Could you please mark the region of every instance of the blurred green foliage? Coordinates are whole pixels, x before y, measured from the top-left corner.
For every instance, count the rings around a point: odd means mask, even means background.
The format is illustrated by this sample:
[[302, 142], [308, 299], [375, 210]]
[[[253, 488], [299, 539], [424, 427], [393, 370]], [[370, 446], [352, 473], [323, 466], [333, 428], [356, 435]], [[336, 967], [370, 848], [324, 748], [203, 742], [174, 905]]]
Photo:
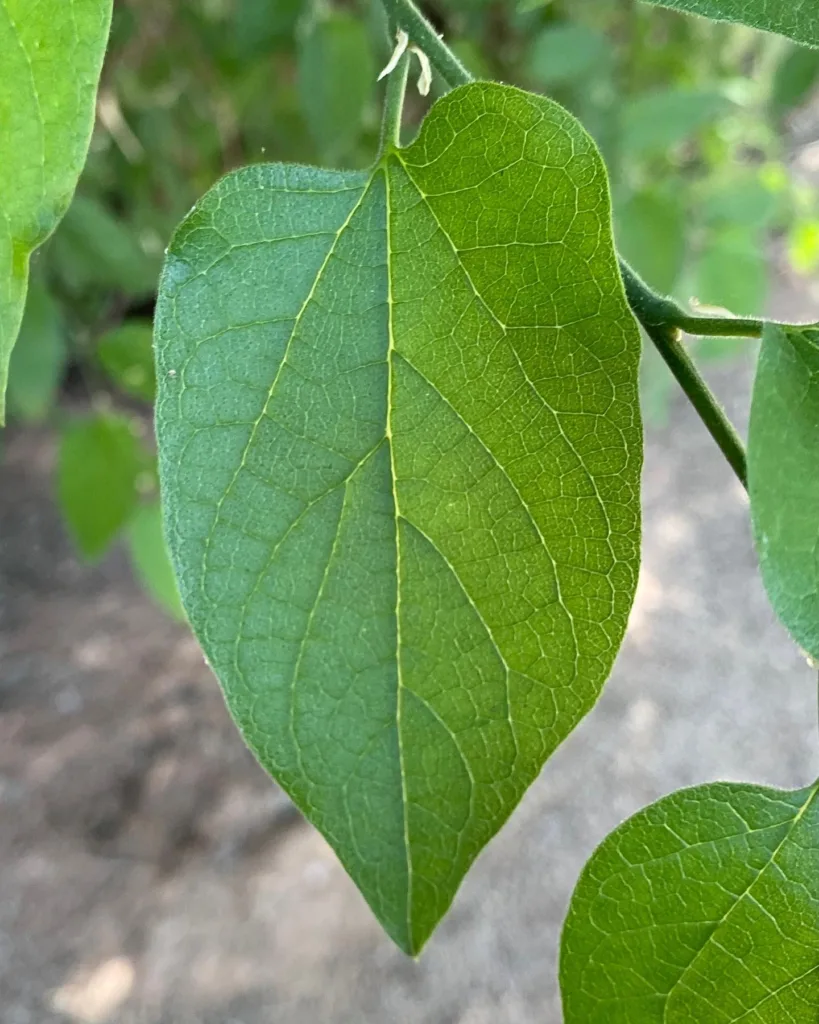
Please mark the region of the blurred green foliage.
[[[161, 542], [148, 418], [155, 384], [149, 341], [150, 317], [162, 255], [175, 226], [215, 179], [234, 166], [268, 159], [362, 167], [373, 158], [378, 142], [380, 89], [375, 76], [391, 52], [380, 2], [366, 0], [123, 0], [117, 4], [90, 157], [73, 204], [55, 235], [34, 260], [33, 281], [23, 329], [12, 362], [8, 404], [17, 421], [68, 420], [63, 430], [57, 494], [81, 554], [96, 558], [120, 535], [128, 541], [138, 574], [164, 608], [180, 613]], [[819, 206], [811, 189], [793, 187], [784, 166], [787, 119], [813, 96], [819, 84], [819, 54], [766, 34], [623, 0], [439, 0], [423, 6], [471, 71], [550, 95], [578, 116], [598, 142], [610, 170], [618, 246], [647, 282], [667, 293], [755, 316], [764, 313], [768, 290], [768, 243], [774, 233], [783, 237], [795, 271], [807, 275], [819, 268]], [[664, 416], [669, 384], [659, 360], [645, 360], [645, 404], [649, 419]], [[749, 343], [703, 341], [697, 350], [701, 358], [725, 358]], [[427, 103], [412, 91], [407, 119], [417, 124]], [[80, 400], [58, 405], [60, 385]], [[76, 412], [101, 405], [113, 412]]]

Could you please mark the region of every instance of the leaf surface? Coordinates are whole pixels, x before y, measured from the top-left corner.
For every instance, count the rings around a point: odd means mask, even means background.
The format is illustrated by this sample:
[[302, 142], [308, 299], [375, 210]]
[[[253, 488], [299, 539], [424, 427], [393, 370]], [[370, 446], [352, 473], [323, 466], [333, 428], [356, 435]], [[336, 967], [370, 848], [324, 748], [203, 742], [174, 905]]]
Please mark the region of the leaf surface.
[[788, 36], [799, 42], [819, 47], [819, 7], [814, 0], [645, 0], [647, 2], [692, 14], [697, 14], [717, 20], [741, 23], [757, 29], [764, 30]]
[[819, 326], [798, 328], [768, 323], [764, 332], [754, 386], [748, 440], [748, 473], [752, 520], [763, 580], [774, 609], [797, 641], [815, 660], [819, 661]]
[[0, 295], [0, 424], [3, 420], [9, 358], [20, 327], [25, 301], [30, 253], [52, 232], [68, 205], [87, 152], [93, 122], [96, 90], [111, 18], [112, 0], [0, 0], [0, 53], [3, 67], [0, 76]]
[[453, 91], [433, 107], [415, 144], [389, 153], [366, 175], [278, 165], [247, 168], [222, 179], [183, 223], [170, 248], [157, 308], [158, 436], [166, 530], [186, 612], [224, 688], [232, 714], [261, 762], [327, 837], [387, 931], [404, 950], [417, 953], [445, 911], [470, 863], [511, 812], [551, 752], [593, 705], [606, 678], [626, 627], [638, 566], [641, 439], [637, 395], [638, 333], [625, 303], [613, 250], [607, 180], [595, 146], [573, 118], [550, 101], [495, 84], [477, 83]]
[[817, 787], [791, 792], [740, 784], [720, 783], [679, 791], [640, 811], [606, 838], [587, 863], [573, 894], [562, 937], [560, 975], [565, 1024], [688, 1024], [692, 1021], [753, 1024], [815, 1024], [819, 1002], [819, 805]]

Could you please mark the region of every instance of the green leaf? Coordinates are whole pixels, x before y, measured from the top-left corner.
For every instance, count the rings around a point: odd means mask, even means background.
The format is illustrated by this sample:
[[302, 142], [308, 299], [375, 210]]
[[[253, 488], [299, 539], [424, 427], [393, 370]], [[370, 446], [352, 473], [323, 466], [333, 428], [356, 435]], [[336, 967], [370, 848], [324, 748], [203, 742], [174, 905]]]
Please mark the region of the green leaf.
[[768, 282], [768, 269], [766, 257], [758, 233], [741, 230], [732, 230], [714, 234], [699, 258], [695, 267], [693, 287], [696, 300], [703, 304], [726, 309], [737, 315], [762, 315], [767, 302]]
[[771, 97], [771, 106], [774, 112], [780, 116], [784, 115], [807, 100], [812, 91], [819, 81], [819, 51], [801, 46], [790, 46], [778, 63], [774, 76]]
[[269, 52], [271, 48], [284, 45], [292, 39], [303, 4], [303, 0], [238, 0], [234, 15], [234, 25], [237, 48], [241, 57], [245, 59]]
[[184, 614], [163, 534], [161, 509], [159, 501], [139, 506], [127, 529], [127, 535], [131, 559], [136, 576], [153, 599], [172, 617], [180, 621], [184, 620]]
[[584, 81], [611, 63], [611, 49], [605, 37], [587, 26], [574, 22], [566, 22], [545, 28], [534, 39], [527, 63], [532, 76], [546, 88], [573, 82]]
[[550, 754], [596, 701], [623, 636], [638, 568], [641, 435], [637, 397], [639, 336], [625, 302], [612, 244], [606, 176], [595, 146], [576, 121], [553, 102], [495, 84], [477, 83], [455, 90], [434, 105], [413, 145], [387, 155], [366, 175], [273, 164], [247, 168], [222, 179], [183, 223], [170, 248], [157, 306], [158, 442], [167, 534], [186, 611], [250, 748], [333, 846], [389, 934], [407, 952], [418, 952], [446, 910], [472, 860], [503, 823]]
[[815, 1024], [819, 1002], [819, 804], [816, 787], [790, 792], [743, 784], [719, 783], [679, 791], [640, 811], [606, 838], [587, 863], [573, 894], [562, 937], [560, 976], [565, 1024], [734, 1024]]
[[112, 0], [1, 0], [0, 5], [0, 53], [2, 57], [0, 79], [0, 299], [0, 425], [4, 420], [9, 358], [19, 330], [24, 310], [30, 255], [53, 230], [68, 205], [87, 154], [94, 117], [95, 95], [111, 18]]
[[756, 174], [737, 176], [733, 170], [727, 179], [709, 189], [702, 203], [702, 215], [709, 225], [723, 230], [740, 224], [747, 231], [768, 228], [784, 215], [784, 195], [771, 188]]
[[112, 381], [126, 393], [149, 402], [153, 402], [156, 388], [151, 320], [135, 320], [128, 321], [106, 333], [98, 340], [96, 352], [99, 362]]
[[19, 336], [10, 358], [8, 389], [8, 409], [13, 416], [26, 422], [40, 422], [51, 412], [65, 367], [67, 354], [63, 325], [59, 307], [43, 285], [35, 281], [29, 289]]
[[372, 96], [377, 75], [365, 24], [354, 16], [342, 13], [334, 13], [318, 19], [302, 39], [299, 51], [299, 83], [304, 114], [310, 131], [322, 157], [329, 162], [339, 161], [346, 157], [360, 136], [365, 109]]
[[157, 286], [160, 264], [159, 259], [146, 253], [141, 246], [130, 226], [114, 217], [101, 202], [79, 194], [71, 204], [51, 244], [49, 254], [55, 268], [68, 288], [76, 293], [95, 286], [107, 289], [116, 289], [135, 298], [150, 296]]
[[57, 479], [58, 499], [66, 523], [80, 553], [87, 559], [95, 559], [102, 555], [135, 511], [138, 495], [138, 479], [147, 467], [147, 456], [134, 433], [132, 420], [120, 416], [102, 415], [69, 424], [62, 434], [58, 456]]
[[670, 88], [643, 94], [628, 101], [624, 106], [622, 117], [622, 146], [625, 152], [636, 155], [643, 155], [667, 150], [691, 137], [723, 116], [731, 108], [728, 100], [720, 93], [704, 90], [699, 91]]
[[754, 387], [748, 441], [748, 473], [752, 520], [763, 579], [774, 609], [798, 642], [815, 660], [819, 661], [819, 326], [797, 328], [767, 323], [764, 331]]
[[697, 14], [716, 20], [741, 23], [757, 29], [778, 33], [792, 38], [799, 42], [819, 47], [819, 6], [812, 0], [646, 0], [646, 2], [693, 14]]
[[678, 192], [669, 190], [647, 189], [630, 196], [616, 207], [615, 232], [620, 253], [654, 289], [667, 294], [673, 291], [683, 266], [686, 244], [685, 211]]

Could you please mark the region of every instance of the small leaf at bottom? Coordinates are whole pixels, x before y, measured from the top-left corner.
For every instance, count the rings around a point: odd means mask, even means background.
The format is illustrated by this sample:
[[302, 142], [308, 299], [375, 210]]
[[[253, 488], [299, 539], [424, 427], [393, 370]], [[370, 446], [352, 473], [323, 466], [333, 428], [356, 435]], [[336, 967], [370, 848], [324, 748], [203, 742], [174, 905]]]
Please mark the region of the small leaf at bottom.
[[560, 978], [565, 1024], [794, 1024], [816, 1024], [819, 1013], [819, 804], [816, 787], [790, 792], [742, 784], [720, 783], [682, 790], [642, 810], [605, 839], [585, 867], [573, 894], [562, 937]]

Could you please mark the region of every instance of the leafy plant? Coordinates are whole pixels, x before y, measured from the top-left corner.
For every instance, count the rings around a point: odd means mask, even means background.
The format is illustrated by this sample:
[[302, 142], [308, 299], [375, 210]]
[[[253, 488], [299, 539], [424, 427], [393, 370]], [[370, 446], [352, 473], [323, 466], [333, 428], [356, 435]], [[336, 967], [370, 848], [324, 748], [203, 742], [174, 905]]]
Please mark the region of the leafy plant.
[[[236, 6], [236, 34], [223, 57], [234, 69], [296, 35], [295, 78], [284, 76], [275, 102], [303, 104], [295, 146], [348, 164], [346, 171], [275, 162], [243, 168], [221, 179], [183, 219], [167, 251], [155, 318], [156, 375], [146, 359], [144, 309], [95, 334], [94, 363], [127, 399], [157, 397], [156, 422], [165, 527], [185, 613], [222, 685], [232, 715], [259, 760], [331, 843], [387, 932], [408, 953], [417, 954], [449, 906], [463, 876], [554, 750], [596, 701], [623, 639], [639, 560], [641, 435], [638, 377], [639, 330], [687, 395], [748, 493], [763, 577], [776, 612], [808, 654], [819, 658], [819, 330], [685, 306], [677, 298], [693, 281], [701, 302], [758, 314], [765, 281], [759, 245], [772, 223], [791, 230], [809, 267], [811, 199], [783, 182], [770, 123], [807, 95], [811, 78], [791, 45], [732, 29], [702, 38], [756, 50], [774, 97], [685, 77], [697, 59], [691, 33], [713, 29], [676, 19], [683, 45], [661, 54], [680, 74], [660, 80], [648, 58], [625, 89], [613, 88], [626, 75], [603, 43], [605, 24], [554, 19], [533, 5], [510, 18], [510, 41], [490, 54], [446, 43], [410, 0], [383, 0], [397, 50], [386, 90], [378, 155], [368, 162], [373, 42], [384, 29], [380, 3], [365, 18], [324, 5], [281, 5], [260, 21], [252, 3]], [[671, 795], [627, 821], [592, 856], [577, 885], [563, 934], [561, 984], [567, 1021], [815, 1021], [819, 1003], [816, 785], [790, 794], [750, 785], [715, 784]], [[92, 558], [124, 530], [137, 571], [170, 609], [178, 597], [160, 547], [153, 458], [128, 415], [107, 411], [66, 428], [58, 471], [63, 505], [79, 546]], [[761, 339], [746, 459], [742, 442], [700, 374], [686, 339]], [[668, 0], [667, 6], [768, 30], [819, 46], [819, 14], [784, 0]], [[104, 230], [121, 255], [106, 270], [135, 303], [149, 285], [153, 245], [119, 243], [107, 208], [90, 197], [79, 204], [76, 233], [90, 253]], [[432, 61], [438, 95], [413, 142], [401, 144], [409, 60]], [[474, 80], [466, 64], [501, 73], [507, 60], [556, 93], [552, 100], [510, 85]], [[57, 237], [53, 253], [64, 289], [86, 295], [82, 264], [61, 257]], [[626, 4], [628, 31], [639, 37], [662, 14]], [[462, 4], [460, 24], [484, 27], [480, 4]], [[105, 507], [88, 509], [82, 497], [105, 487], [113, 497]], [[749, 149], [738, 176], [724, 167]], [[134, 224], [160, 220], [134, 207]]]

